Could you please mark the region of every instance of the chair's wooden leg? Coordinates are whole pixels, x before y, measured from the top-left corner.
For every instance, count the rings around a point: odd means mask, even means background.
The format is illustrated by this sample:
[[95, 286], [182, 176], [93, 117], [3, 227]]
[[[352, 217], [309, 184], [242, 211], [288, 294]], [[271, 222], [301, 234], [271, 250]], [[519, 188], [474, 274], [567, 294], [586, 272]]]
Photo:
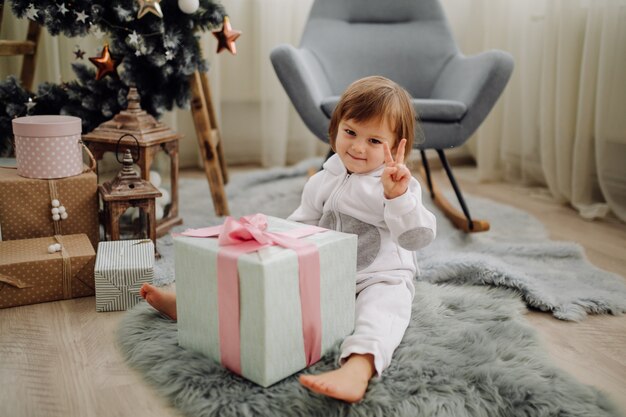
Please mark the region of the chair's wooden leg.
[[190, 84], [192, 92], [191, 109], [196, 129], [198, 142], [204, 165], [205, 173], [208, 180], [216, 215], [223, 216], [229, 214], [228, 202], [224, 190], [224, 183], [222, 174], [222, 170], [213, 137], [213, 131], [207, 106], [207, 100], [210, 98], [205, 97], [200, 75], [197, 70], [190, 78]]
[[[455, 226], [467, 233], [472, 233], [488, 231], [490, 227], [489, 222], [482, 220], [472, 220], [460, 190], [456, 182], [442, 150], [437, 150], [439, 156], [461, 205], [463, 212], [461, 212], [457, 209], [446, 199], [430, 176], [427, 161], [420, 170], [420, 175], [427, 180], [433, 201], [444, 213], [452, 222]], [[423, 162], [426, 161], [425, 154], [422, 154]]]

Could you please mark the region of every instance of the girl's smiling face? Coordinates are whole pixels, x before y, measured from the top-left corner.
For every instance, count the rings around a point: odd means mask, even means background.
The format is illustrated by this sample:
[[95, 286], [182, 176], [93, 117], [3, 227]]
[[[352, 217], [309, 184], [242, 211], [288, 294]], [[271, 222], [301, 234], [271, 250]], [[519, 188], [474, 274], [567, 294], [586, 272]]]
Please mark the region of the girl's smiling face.
[[394, 149], [395, 141], [394, 133], [390, 128], [387, 122], [383, 118], [357, 122], [355, 119], [340, 120], [335, 143], [335, 151], [338, 155], [349, 172], [360, 174], [372, 171], [384, 164], [385, 157], [383, 145], [383, 141], [388, 143], [390, 149]]

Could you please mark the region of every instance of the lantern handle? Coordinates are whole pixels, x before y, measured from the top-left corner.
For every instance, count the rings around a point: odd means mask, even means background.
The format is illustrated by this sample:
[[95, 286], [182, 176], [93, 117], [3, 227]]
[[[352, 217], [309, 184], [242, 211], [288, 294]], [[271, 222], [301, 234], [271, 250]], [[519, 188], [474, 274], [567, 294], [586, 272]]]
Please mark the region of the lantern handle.
[[[135, 141], [137, 146], [137, 158], [133, 157], [133, 162], [136, 163], [139, 161], [139, 157], [140, 153], [139, 151], [140, 145], [138, 140], [134, 135], [130, 134], [125, 134], [119, 138], [116, 145], [115, 152], [116, 159], [120, 164], [124, 163], [119, 159], [119, 147], [121, 142], [124, 138], [128, 136], [132, 137]], [[131, 151], [131, 155], [132, 157], [132, 153]]]

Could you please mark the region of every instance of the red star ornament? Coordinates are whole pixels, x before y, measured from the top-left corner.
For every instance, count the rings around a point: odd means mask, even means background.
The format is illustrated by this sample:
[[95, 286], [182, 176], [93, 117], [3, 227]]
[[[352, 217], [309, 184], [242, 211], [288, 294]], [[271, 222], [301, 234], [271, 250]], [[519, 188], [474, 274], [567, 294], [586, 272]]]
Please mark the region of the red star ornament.
[[237, 30], [233, 30], [231, 26], [230, 21], [228, 16], [224, 16], [222, 29], [219, 31], [212, 32], [217, 39], [218, 40], [217, 53], [220, 53], [222, 50], [227, 49], [232, 53], [230, 54], [236, 55], [236, 49], [235, 40], [240, 36], [242, 32]]
[[121, 61], [113, 59], [110, 53], [108, 44], [105, 44], [100, 57], [89, 57], [89, 60], [97, 67], [96, 80], [99, 80], [108, 74], [117, 74], [116, 69], [120, 62]]

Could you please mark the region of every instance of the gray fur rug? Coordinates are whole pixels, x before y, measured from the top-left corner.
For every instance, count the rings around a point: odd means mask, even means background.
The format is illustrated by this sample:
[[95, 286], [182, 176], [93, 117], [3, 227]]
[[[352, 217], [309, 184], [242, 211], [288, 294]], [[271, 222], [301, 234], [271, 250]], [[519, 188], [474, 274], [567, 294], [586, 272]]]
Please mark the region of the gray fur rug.
[[[580, 384], [567, 374], [552, 365], [539, 344], [534, 330], [526, 324], [521, 316], [523, 304], [508, 291], [481, 287], [463, 287], [417, 282], [411, 323], [389, 367], [380, 379], [372, 380], [364, 400], [358, 404], [350, 405], [312, 393], [301, 386], [294, 375], [268, 388], [263, 388], [231, 373], [206, 357], [179, 347], [177, 341], [176, 323], [162, 316], [145, 303], [139, 304], [122, 319], [118, 336], [121, 349], [127, 361], [183, 414], [192, 417], [229, 417], [252, 416], [291, 417], [319, 416], [330, 417], [348, 416], [411, 417], [563, 416], [596, 417], [619, 416], [617, 409], [596, 389]], [[333, 369], [339, 352], [336, 345], [321, 361], [304, 372], [316, 373]]]
[[[352, 405], [315, 395], [300, 386], [295, 375], [264, 389], [233, 374], [200, 355], [180, 348], [177, 343], [176, 324], [142, 303], [126, 314], [119, 327], [118, 342], [126, 360], [181, 412], [190, 416], [469, 416], [618, 416], [620, 412], [596, 389], [581, 384], [551, 364], [532, 329], [522, 319], [523, 304], [550, 311], [560, 319], [581, 320], [588, 313], [620, 313], [626, 310], [626, 285], [621, 277], [599, 270], [586, 261], [580, 248], [573, 244], [549, 241], [543, 228], [534, 218], [514, 208], [467, 196], [474, 215], [491, 220], [492, 230], [484, 234], [466, 235], [452, 228], [438, 211], [438, 236], [435, 242], [419, 254], [422, 272], [417, 283], [411, 324], [389, 367], [382, 378], [373, 380], [363, 401]], [[284, 218], [297, 206], [307, 168], [321, 162], [309, 161], [292, 168], [248, 173], [234, 177], [228, 187], [230, 209], [234, 216], [260, 212]], [[223, 220], [214, 217], [206, 180], [183, 180], [181, 184], [181, 205], [185, 226], [178, 229], [218, 224]], [[172, 240], [165, 236], [157, 244], [163, 258], [157, 264], [157, 285], [173, 282]], [[316, 373], [334, 368], [338, 352], [337, 347], [306, 372]]]

